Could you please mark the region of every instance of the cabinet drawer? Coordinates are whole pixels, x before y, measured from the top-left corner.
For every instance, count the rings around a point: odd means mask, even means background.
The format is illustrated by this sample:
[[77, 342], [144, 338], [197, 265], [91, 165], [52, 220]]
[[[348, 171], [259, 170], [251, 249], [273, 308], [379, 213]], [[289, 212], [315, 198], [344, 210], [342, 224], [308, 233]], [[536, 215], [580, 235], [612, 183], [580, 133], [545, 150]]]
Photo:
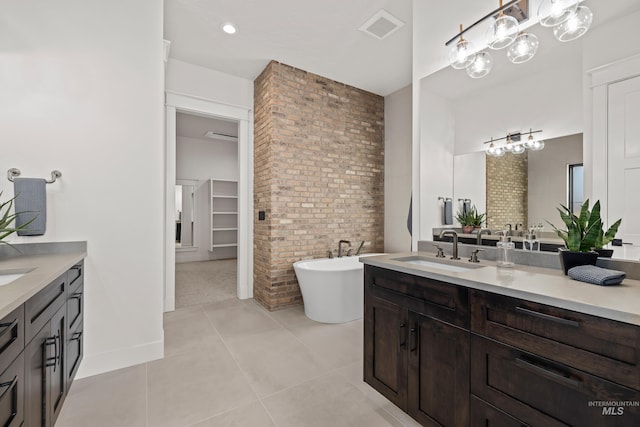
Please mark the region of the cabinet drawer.
[[545, 305], [473, 290], [471, 294], [471, 330], [505, 343], [540, 355], [629, 387], [640, 390], [640, 327]]
[[28, 343], [42, 328], [53, 316], [66, 301], [67, 297], [67, 272], [59, 277], [25, 303], [25, 342]]
[[[473, 335], [471, 341], [471, 393], [517, 418], [532, 425], [557, 426], [563, 425], [584, 426], [640, 426], [640, 407], [632, 405], [640, 405], [640, 393], [637, 391], [515, 348]], [[622, 414], [613, 414], [603, 407], [598, 406], [598, 402], [629, 402], [630, 406], [624, 406]]]
[[75, 292], [81, 286], [83, 286], [84, 280], [84, 271], [83, 262], [80, 262], [69, 269], [67, 273], [68, 275], [68, 289], [69, 295]]
[[22, 305], [0, 321], [0, 372], [4, 371], [18, 355], [23, 349], [25, 344], [24, 337], [24, 306]]
[[468, 297], [468, 292], [466, 288], [440, 281], [370, 266], [365, 266], [365, 284], [367, 291], [404, 306], [412, 311], [468, 329], [469, 318]]
[[0, 425], [7, 427], [17, 427], [21, 426], [24, 418], [24, 391], [25, 387], [24, 366], [24, 361], [23, 354], [21, 353], [13, 362], [0, 376]]
[[470, 400], [470, 427], [529, 427], [529, 425], [522, 422], [487, 403], [475, 396], [471, 395]]
[[75, 288], [74, 292], [70, 293], [67, 302], [67, 323], [69, 332], [76, 329], [79, 324], [82, 323], [84, 310], [83, 312], [84, 305], [83, 286], [81, 285]]
[[65, 351], [67, 375], [66, 373], [67, 390], [70, 386], [76, 374], [83, 356], [83, 324], [81, 323], [77, 325], [77, 328], [67, 334], [66, 340], [67, 339]]

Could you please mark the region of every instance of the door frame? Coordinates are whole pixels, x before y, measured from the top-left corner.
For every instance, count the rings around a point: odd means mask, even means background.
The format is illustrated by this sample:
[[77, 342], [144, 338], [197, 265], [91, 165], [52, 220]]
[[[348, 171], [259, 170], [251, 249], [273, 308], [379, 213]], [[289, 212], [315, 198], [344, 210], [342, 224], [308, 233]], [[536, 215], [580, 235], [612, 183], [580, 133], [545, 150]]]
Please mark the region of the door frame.
[[175, 226], [173, 216], [175, 208], [176, 158], [176, 113], [181, 112], [238, 121], [238, 235], [237, 260], [237, 295], [239, 299], [253, 298], [253, 247], [252, 243], [253, 227], [253, 139], [251, 130], [253, 126], [252, 109], [223, 103], [212, 100], [167, 90], [165, 104], [166, 111], [165, 118], [165, 197], [164, 266], [165, 272], [164, 295], [164, 311], [175, 311], [175, 242], [172, 238]]

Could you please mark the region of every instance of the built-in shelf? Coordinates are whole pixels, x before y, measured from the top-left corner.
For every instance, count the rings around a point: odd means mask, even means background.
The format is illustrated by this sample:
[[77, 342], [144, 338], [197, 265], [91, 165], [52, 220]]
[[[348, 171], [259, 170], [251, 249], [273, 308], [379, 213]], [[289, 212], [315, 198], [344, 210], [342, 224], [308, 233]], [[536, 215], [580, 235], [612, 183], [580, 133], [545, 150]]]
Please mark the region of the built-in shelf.
[[210, 251], [219, 250], [227, 247], [226, 252], [221, 252], [221, 257], [232, 253], [230, 248], [237, 248], [238, 214], [238, 197], [237, 193], [238, 185], [236, 180], [210, 179]]

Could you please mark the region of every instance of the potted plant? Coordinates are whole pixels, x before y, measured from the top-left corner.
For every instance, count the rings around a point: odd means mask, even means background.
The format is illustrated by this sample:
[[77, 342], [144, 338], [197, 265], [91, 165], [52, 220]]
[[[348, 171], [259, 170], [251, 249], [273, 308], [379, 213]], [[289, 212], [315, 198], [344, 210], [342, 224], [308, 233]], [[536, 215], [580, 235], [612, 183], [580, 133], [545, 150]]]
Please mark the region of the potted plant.
[[[26, 228], [35, 218], [35, 217], [18, 227], [12, 227], [12, 225], [18, 215], [25, 212], [11, 213], [11, 211], [15, 197], [0, 203], [0, 244], [6, 244], [12, 247], [12, 245], [4, 241], [4, 239], [14, 233], [21, 229]], [[2, 196], [2, 192], [0, 190], [0, 196]]]
[[557, 234], [565, 243], [566, 249], [563, 248], [559, 249], [561, 265], [566, 276], [569, 269], [575, 266], [582, 265], [595, 265], [599, 254], [594, 249], [600, 249], [613, 239], [622, 220], [617, 221], [605, 232], [603, 229], [603, 224], [600, 215], [600, 202], [597, 200], [590, 212], [589, 207], [589, 201], [587, 198], [581, 207], [580, 215], [576, 216], [570, 209], [563, 205], [558, 210], [559, 214], [567, 229], [561, 230], [551, 223], [547, 221], [553, 228]]
[[485, 217], [484, 213], [479, 213], [474, 205], [471, 205], [471, 207], [465, 211], [464, 209], [459, 210], [456, 214], [456, 220], [462, 225], [462, 229], [463, 233], [470, 233], [474, 230], [472, 229], [481, 227]]

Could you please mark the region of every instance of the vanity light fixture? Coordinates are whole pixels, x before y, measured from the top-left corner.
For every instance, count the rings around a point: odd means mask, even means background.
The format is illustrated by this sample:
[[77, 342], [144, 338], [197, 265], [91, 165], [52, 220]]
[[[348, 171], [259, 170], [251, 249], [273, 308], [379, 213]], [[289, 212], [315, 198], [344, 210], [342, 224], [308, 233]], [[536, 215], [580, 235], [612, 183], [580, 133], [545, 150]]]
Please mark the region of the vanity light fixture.
[[[526, 150], [537, 151], [542, 150], [545, 146], [544, 141], [534, 138], [533, 134], [542, 132], [542, 130], [537, 130], [535, 131], [531, 130], [523, 135], [528, 135], [528, 140], [524, 143], [520, 143], [523, 134], [519, 132], [512, 133], [508, 133], [506, 137], [496, 139], [492, 138], [488, 141], [487, 141], [482, 144], [490, 144], [486, 150], [486, 154], [491, 156], [498, 157], [503, 156], [505, 153], [510, 152], [514, 154], [523, 154]], [[500, 146], [496, 146], [496, 141], [500, 141], [505, 140], [505, 144]]]
[[486, 33], [488, 46], [492, 49], [497, 50], [505, 48], [512, 44], [515, 40], [519, 31], [519, 25], [517, 19], [511, 16], [504, 14], [503, 5], [503, 1], [499, 0], [499, 13], [497, 18], [492, 20]]
[[[481, 47], [477, 52], [470, 42], [463, 37], [466, 32], [487, 20], [491, 20], [487, 33], [486, 47], [496, 50], [509, 47], [507, 54], [508, 60], [516, 65], [530, 61], [535, 55], [539, 47], [538, 37], [531, 33], [525, 32], [519, 32], [519, 23], [528, 18], [528, 0], [512, 0], [505, 4], [500, 0], [498, 8], [481, 18], [465, 29], [460, 24], [460, 32], [444, 44], [448, 46], [457, 40], [456, 44], [450, 49], [449, 56], [450, 65], [455, 69], [466, 69], [468, 75], [475, 79], [484, 77], [490, 72], [493, 62], [492, 56]], [[593, 21], [593, 14], [589, 8], [579, 4], [584, 0], [543, 0], [538, 9], [538, 19], [541, 25], [547, 27], [553, 27], [554, 36], [560, 41], [569, 41], [577, 39], [587, 32]]]

